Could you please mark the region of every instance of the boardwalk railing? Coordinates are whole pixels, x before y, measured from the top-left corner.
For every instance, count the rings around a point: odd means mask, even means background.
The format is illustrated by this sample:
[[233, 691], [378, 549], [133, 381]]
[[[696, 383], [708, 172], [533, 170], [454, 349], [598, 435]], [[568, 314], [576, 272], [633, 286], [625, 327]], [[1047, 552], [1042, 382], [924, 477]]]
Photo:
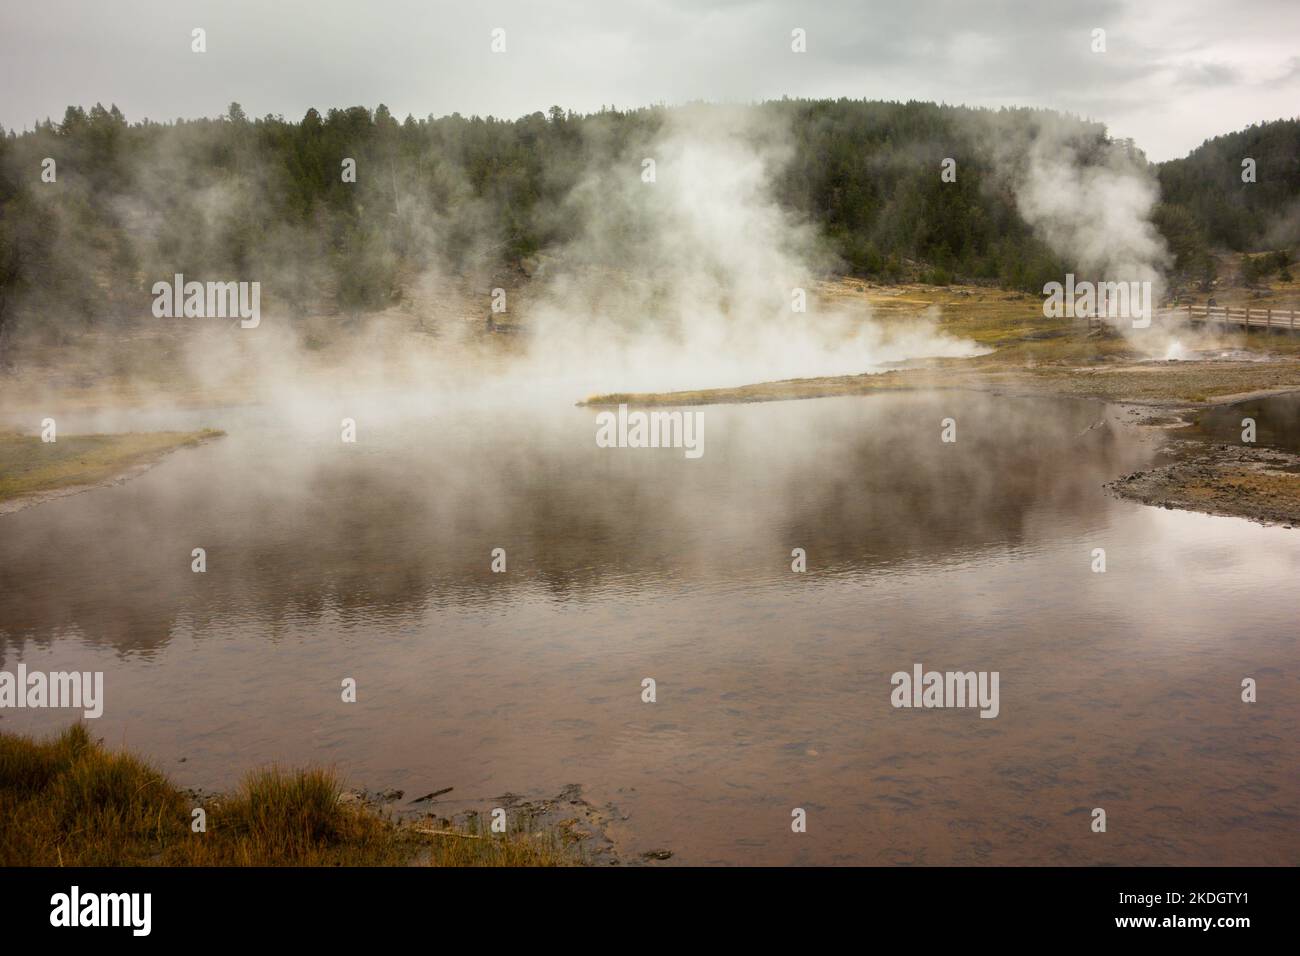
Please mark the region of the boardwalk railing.
[[[1252, 329], [1276, 330], [1286, 332], [1300, 332], [1300, 310], [1288, 310], [1246, 307], [1237, 307], [1188, 304], [1182, 307], [1156, 310], [1155, 319], [1162, 323], [1185, 321], [1190, 323], [1213, 324], [1223, 326], [1235, 326], [1248, 331]], [[1087, 323], [1090, 328], [1128, 320], [1090, 316]]]
[[1185, 307], [1171, 310], [1161, 310], [1160, 317], [1169, 319], [1184, 318], [1190, 322], [1197, 322], [1239, 326], [1247, 330], [1255, 328], [1295, 331], [1299, 330], [1297, 310], [1287, 310], [1260, 308], [1189, 304]]

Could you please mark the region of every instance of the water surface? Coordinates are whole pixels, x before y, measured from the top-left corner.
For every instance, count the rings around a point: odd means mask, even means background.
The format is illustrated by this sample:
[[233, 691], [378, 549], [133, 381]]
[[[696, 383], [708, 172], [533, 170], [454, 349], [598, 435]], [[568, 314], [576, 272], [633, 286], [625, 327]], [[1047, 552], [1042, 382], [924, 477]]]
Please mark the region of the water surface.
[[[335, 763], [355, 785], [420, 794], [454, 785], [441, 810], [490, 809], [506, 791], [542, 798], [577, 782], [591, 801], [616, 808], [614, 836], [627, 856], [665, 846], [683, 863], [973, 863], [1294, 864], [1300, 856], [1296, 615], [1300, 536], [1238, 520], [1159, 510], [1107, 497], [1102, 482], [1143, 466], [1155, 449], [1110, 424], [1104, 406], [946, 392], [705, 408], [705, 456], [694, 462], [677, 450], [596, 449], [594, 411], [546, 402], [457, 407], [380, 396], [362, 409], [321, 405], [292, 414], [254, 407], [166, 415], [136, 424], [226, 428], [226, 440], [176, 454], [141, 478], [0, 518], [0, 659], [4, 668], [105, 670], [107, 705], [96, 732], [148, 755], [183, 785], [222, 789], [258, 763]], [[918, 662], [937, 670], [999, 670], [1002, 713], [990, 721], [973, 710], [893, 710], [889, 676]], [[3, 729], [52, 733], [71, 719], [66, 712], [20, 710], [2, 714]], [[339, 411], [358, 417], [358, 444], [338, 442]], [[1090, 832], [1091, 808], [1107, 809], [1108, 833]], [[808, 810], [808, 833], [789, 831], [793, 807]], [[1241, 702], [1240, 681], [1258, 680], [1259, 703]], [[190, 572], [192, 548], [207, 548], [207, 573]], [[791, 572], [791, 549], [807, 549], [808, 573]], [[942, 418], [957, 419], [957, 442], [940, 442]], [[358, 681], [358, 703], [340, 701], [343, 678]], [[657, 703], [641, 702], [642, 678], [656, 679]], [[490, 571], [495, 547], [507, 549], [507, 573]], [[1105, 549], [1107, 572], [1093, 573], [1095, 548]]]
[[1256, 444], [1300, 454], [1300, 393], [1293, 392], [1248, 400], [1231, 405], [1213, 406], [1198, 414], [1191, 434], [1233, 443], [1240, 443], [1243, 430], [1242, 420], [1249, 417], [1256, 422]]

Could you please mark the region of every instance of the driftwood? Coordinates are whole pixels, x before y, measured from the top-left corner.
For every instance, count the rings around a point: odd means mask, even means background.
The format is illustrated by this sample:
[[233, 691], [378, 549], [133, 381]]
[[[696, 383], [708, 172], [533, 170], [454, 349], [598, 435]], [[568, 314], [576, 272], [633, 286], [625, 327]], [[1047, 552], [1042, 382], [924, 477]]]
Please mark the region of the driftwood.
[[417, 826], [413, 826], [411, 829], [418, 833], [429, 835], [448, 836], [469, 839], [482, 839], [481, 835], [463, 833], [456, 831], [431, 829]]
[[437, 797], [453, 791], [455, 787], [448, 787], [430, 793], [412, 800], [410, 803], [418, 803], [425, 802]]

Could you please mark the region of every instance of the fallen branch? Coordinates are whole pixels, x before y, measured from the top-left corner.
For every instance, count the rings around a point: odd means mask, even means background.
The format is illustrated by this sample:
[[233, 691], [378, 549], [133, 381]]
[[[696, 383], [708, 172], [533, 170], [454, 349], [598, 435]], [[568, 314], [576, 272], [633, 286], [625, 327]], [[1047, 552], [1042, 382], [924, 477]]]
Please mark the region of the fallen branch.
[[430, 793], [409, 802], [412, 803], [417, 803], [429, 801], [437, 797], [453, 791], [455, 787], [448, 787]]
[[470, 839], [482, 839], [481, 835], [470, 834], [447, 830], [438, 830], [414, 826], [411, 828], [418, 833], [430, 835], [449, 836]]

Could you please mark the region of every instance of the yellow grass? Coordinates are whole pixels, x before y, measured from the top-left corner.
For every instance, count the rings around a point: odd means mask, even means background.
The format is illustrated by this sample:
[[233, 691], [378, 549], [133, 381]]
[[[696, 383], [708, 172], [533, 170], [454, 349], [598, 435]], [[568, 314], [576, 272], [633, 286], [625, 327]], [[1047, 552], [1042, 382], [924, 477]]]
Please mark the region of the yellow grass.
[[[0, 732], [0, 866], [250, 865], [255, 866], [425, 865], [442, 866], [555, 866], [581, 863], [579, 851], [558, 831], [533, 832], [526, 821], [506, 835], [480, 831], [476, 825], [432, 835], [390, 820], [362, 804], [341, 802], [341, 783], [331, 770], [318, 768], [288, 771], [273, 768], [252, 771], [234, 793], [201, 801], [182, 791], [149, 764], [129, 754], [109, 752], [78, 723], [53, 740], [46, 741]], [[193, 810], [201, 807], [206, 813], [206, 832], [193, 831]]]

